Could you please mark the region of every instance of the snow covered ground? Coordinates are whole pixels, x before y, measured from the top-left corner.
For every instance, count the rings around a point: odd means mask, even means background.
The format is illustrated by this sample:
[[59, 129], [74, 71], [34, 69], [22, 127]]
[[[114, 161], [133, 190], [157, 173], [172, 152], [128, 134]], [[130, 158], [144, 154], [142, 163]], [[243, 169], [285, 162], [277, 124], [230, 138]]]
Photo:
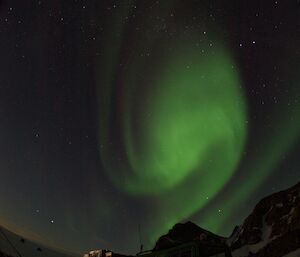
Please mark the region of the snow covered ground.
[[289, 254], [282, 256], [285, 257], [300, 257], [300, 249], [297, 250], [292, 252], [290, 252]]

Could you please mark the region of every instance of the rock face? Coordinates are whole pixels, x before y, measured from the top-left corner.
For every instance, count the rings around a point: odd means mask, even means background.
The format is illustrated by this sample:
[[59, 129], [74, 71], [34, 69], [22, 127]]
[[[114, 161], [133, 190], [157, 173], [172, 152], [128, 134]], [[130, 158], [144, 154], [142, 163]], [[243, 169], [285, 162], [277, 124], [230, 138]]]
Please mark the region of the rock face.
[[261, 200], [256, 206], [251, 214], [246, 219], [243, 224], [235, 229], [232, 235], [228, 240], [228, 244], [230, 245], [234, 257], [254, 256], [257, 257], [265, 256], [272, 257], [280, 257], [285, 255], [300, 248], [300, 182], [294, 186], [288, 189], [271, 195]]
[[[199, 227], [195, 223], [189, 222], [182, 224], [176, 224], [167, 234], [160, 237], [155, 246], [154, 251], [170, 248], [188, 242], [195, 241], [210, 245], [210, 247], [220, 248], [226, 243], [230, 249], [232, 257], [300, 257], [300, 183], [286, 190], [273, 194], [262, 199], [255, 207], [252, 213], [247, 217], [242, 225], [235, 227], [231, 236], [227, 239], [214, 234]], [[230, 257], [230, 254], [225, 255]]]
[[169, 248], [185, 243], [193, 241], [200, 241], [211, 244], [221, 245], [225, 243], [226, 239], [201, 228], [192, 222], [188, 222], [183, 224], [181, 223], [176, 224], [167, 234], [160, 237], [157, 242], [153, 250], [160, 250]]

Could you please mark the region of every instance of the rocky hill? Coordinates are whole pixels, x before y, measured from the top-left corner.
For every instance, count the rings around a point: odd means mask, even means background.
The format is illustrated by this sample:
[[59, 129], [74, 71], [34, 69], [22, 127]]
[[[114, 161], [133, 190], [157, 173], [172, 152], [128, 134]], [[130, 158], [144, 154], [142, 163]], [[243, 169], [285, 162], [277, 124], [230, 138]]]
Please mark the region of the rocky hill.
[[179, 223], [174, 226], [167, 234], [160, 237], [156, 243], [154, 250], [159, 250], [168, 248], [172, 247], [188, 242], [193, 241], [200, 240], [207, 243], [219, 245], [224, 243], [226, 239], [226, 238], [219, 236], [201, 228], [195, 224], [191, 222], [188, 222], [183, 224]]
[[[212, 233], [199, 227], [195, 224], [191, 222], [176, 224], [167, 234], [160, 237], [156, 243], [153, 251], [163, 250], [169, 248], [188, 242], [194, 241], [201, 242], [205, 245], [218, 249], [224, 248], [224, 256], [241, 257], [300, 257], [300, 182], [289, 189], [270, 195], [261, 200], [255, 207], [253, 211], [245, 220], [241, 226], [237, 226], [229, 238], [225, 238]], [[229, 247], [231, 254], [227, 252]], [[228, 248], [224, 247], [225, 244]]]
[[260, 257], [264, 256], [271, 257], [281, 257], [293, 252], [296, 256], [300, 257], [300, 182], [294, 186], [288, 189], [271, 195], [261, 200], [255, 207], [252, 213], [247, 217], [242, 225], [238, 227], [236, 227], [232, 235], [227, 241], [232, 250], [233, 257], [240, 257], [251, 256]]

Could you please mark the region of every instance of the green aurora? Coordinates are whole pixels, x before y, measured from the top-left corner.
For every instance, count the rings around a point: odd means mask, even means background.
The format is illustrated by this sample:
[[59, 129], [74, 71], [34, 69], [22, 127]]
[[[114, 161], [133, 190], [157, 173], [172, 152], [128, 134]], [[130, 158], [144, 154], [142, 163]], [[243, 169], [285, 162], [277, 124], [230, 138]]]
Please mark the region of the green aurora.
[[[106, 87], [99, 88], [99, 141], [102, 162], [106, 170], [107, 175], [116, 188], [133, 199], [146, 199], [150, 204], [143, 226], [146, 245], [151, 246], [159, 236], [175, 224], [202, 211], [208, 203], [212, 203], [214, 199], [230, 181], [236, 171], [242, 157], [247, 135], [247, 104], [244, 96], [242, 79], [233, 55], [223, 39], [217, 34], [218, 29], [210, 28], [210, 35], [202, 36], [198, 30], [190, 38], [183, 33], [174, 40], [160, 40], [156, 38], [149, 39], [143, 34], [136, 36], [134, 52], [121, 57], [123, 39], [126, 35], [126, 30], [119, 17], [127, 15], [127, 9], [123, 8], [115, 17], [112, 32], [107, 37], [107, 58], [110, 62], [102, 63], [99, 79]], [[220, 216], [218, 212], [206, 212], [197, 223], [213, 232], [220, 232], [231, 215], [266, 178], [278, 160], [278, 156], [289, 149], [299, 132], [299, 126], [289, 135], [290, 140], [282, 141], [280, 131], [275, 137], [281, 139], [274, 144], [271, 139], [275, 135], [270, 135], [270, 139], [260, 139], [268, 142], [269, 154], [265, 162], [261, 162], [264, 149], [248, 168], [249, 178], [248, 182], [243, 184], [243, 189], [237, 188], [218, 205], [227, 215]], [[145, 32], [150, 22], [145, 22], [140, 30]], [[120, 60], [127, 65], [122, 69], [117, 65]], [[141, 57], [141, 53], [152, 53], [149, 58]], [[165, 10], [171, 6], [166, 4]], [[164, 7], [160, 12], [164, 15]], [[211, 40], [215, 44], [211, 47]], [[157, 44], [163, 45], [157, 48]]]
[[[233, 68], [234, 64], [226, 50], [215, 48], [214, 53], [206, 49], [204, 54], [197, 49], [186, 46], [176, 50], [177, 54], [160, 61], [163, 65], [157, 67], [157, 73], [148, 90], [142, 85], [144, 94], [139, 91], [140, 84], [126, 84], [126, 90], [131, 86], [136, 88], [129, 90], [130, 94], [125, 101], [123, 109], [124, 139], [127, 155], [132, 175], [128, 177], [118, 177], [118, 184], [131, 194], [153, 194], [162, 193], [175, 189], [181, 183], [189, 183], [191, 178], [203, 181], [214, 180], [217, 173], [218, 179], [212, 186], [202, 188], [209, 198], [231, 177], [241, 154], [245, 136], [245, 106], [240, 87], [240, 83], [237, 72]], [[138, 98], [143, 100], [135, 106], [133, 91], [139, 93]], [[138, 124], [134, 124], [134, 117], [138, 117]]]
[[[143, 243], [143, 250], [151, 250], [158, 239], [177, 223], [191, 221], [204, 229], [225, 237], [229, 237], [236, 225], [241, 225], [262, 198], [292, 186], [300, 180], [300, 32], [300, 11], [296, 1], [129, 0], [77, 1], [54, 1], [0, 1], [1, 72], [0, 77], [1, 116], [0, 152], [1, 173], [0, 214], [1, 225], [17, 235], [12, 236], [21, 255], [30, 256], [29, 247], [38, 255], [48, 254], [47, 246], [75, 253], [77, 257], [94, 249], [107, 249], [134, 257]], [[5, 239], [0, 244], [5, 249], [13, 250]], [[20, 242], [19, 238], [25, 238], [25, 246]], [[32, 249], [31, 241], [38, 244]], [[43, 252], [36, 251], [39, 246]]]
[[[141, 63], [138, 57], [131, 57], [127, 70], [120, 75], [118, 101], [120, 105], [116, 107], [120, 113], [117, 118], [118, 130], [108, 126], [112, 121], [102, 126], [101, 137], [101, 145], [109, 145], [107, 139], [113, 137], [112, 131], [122, 135], [120, 141], [102, 149], [101, 155], [108, 175], [115, 186], [133, 197], [145, 196], [151, 199], [155, 210], [159, 210], [159, 216], [152, 215], [145, 228], [152, 244], [161, 232], [164, 232], [175, 223], [190, 216], [206, 205], [209, 199], [213, 198], [231, 178], [240, 159], [244, 145], [246, 133], [246, 105], [242, 90], [240, 78], [233, 58], [221, 41], [211, 50], [208, 39], [196, 46], [193, 42], [202, 42], [200, 37], [191, 38], [187, 40], [182, 38], [173, 43], [173, 47], [176, 51], [162, 53], [158, 63], [150, 67], [145, 63]], [[105, 97], [101, 102], [102, 108], [108, 112], [102, 112], [102, 116], [110, 117], [108, 106], [113, 102], [115, 84], [108, 74], [113, 74], [113, 62], [106, 72], [106, 81], [112, 85], [100, 94]], [[127, 161], [115, 162], [124, 157], [118, 147], [121, 140]], [[144, 74], [146, 69], [148, 80], [140, 77], [136, 74]], [[118, 48], [116, 45], [111, 56], [115, 56]], [[163, 222], [159, 217], [164, 216]], [[177, 201], [183, 204], [178, 205]]]
[[[232, 225], [229, 225], [228, 221], [239, 211], [240, 206], [248, 200], [250, 195], [258, 188], [263, 185], [266, 180], [273, 172], [277, 165], [280, 165], [283, 156], [291, 150], [298, 141], [300, 136], [300, 104], [296, 101], [292, 103], [288, 102], [288, 99], [284, 99], [284, 103], [288, 103], [288, 107], [282, 108], [281, 104], [273, 115], [274, 119], [269, 131], [264, 131], [263, 135], [256, 140], [263, 143], [258, 148], [256, 154], [244, 169], [247, 176], [244, 177], [241, 182], [242, 187], [236, 187], [232, 189], [229, 195], [222, 199], [222, 202], [217, 202], [214, 204], [214, 208], [223, 209], [223, 215], [212, 215], [211, 213], [207, 213], [200, 218], [199, 221], [205, 227], [213, 231], [220, 232], [225, 230], [232, 229]], [[290, 93], [295, 95], [299, 94], [299, 87], [292, 87], [295, 89]]]

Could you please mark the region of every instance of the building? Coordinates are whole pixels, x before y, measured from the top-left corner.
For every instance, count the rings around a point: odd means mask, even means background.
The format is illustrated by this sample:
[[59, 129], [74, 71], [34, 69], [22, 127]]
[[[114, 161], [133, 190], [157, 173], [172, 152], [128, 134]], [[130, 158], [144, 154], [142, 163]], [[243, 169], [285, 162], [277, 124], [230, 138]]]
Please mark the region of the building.
[[96, 250], [93, 250], [88, 253], [84, 254], [83, 257], [111, 257], [113, 256], [113, 252], [108, 250], [100, 249]]

